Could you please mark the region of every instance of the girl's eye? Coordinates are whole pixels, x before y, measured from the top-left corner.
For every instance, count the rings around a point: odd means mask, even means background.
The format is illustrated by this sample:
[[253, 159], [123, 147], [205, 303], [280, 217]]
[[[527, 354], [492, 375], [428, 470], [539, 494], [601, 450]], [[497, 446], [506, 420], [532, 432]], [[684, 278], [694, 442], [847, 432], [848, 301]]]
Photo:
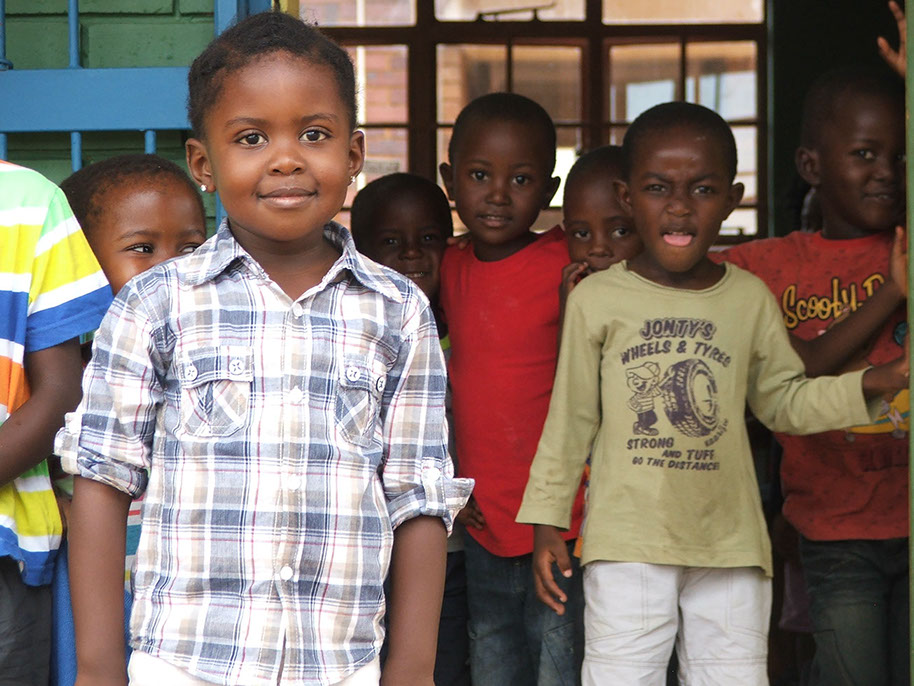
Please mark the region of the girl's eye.
[[587, 229], [577, 229], [572, 232], [573, 237], [579, 240], [590, 240], [590, 231]]
[[859, 149], [854, 151], [853, 155], [854, 154], [862, 159], [870, 161], [875, 159], [876, 155], [871, 149]]
[[619, 239], [623, 238], [627, 236], [631, 233], [631, 229], [628, 227], [621, 226], [613, 229], [612, 234], [613, 239]]
[[153, 246], [149, 244], [138, 244], [130, 246], [126, 249], [129, 251], [144, 254], [152, 254], [154, 251]]
[[474, 170], [470, 172], [471, 178], [477, 181], [481, 181], [485, 180], [487, 176], [486, 172], [479, 170]]
[[327, 134], [321, 131], [312, 129], [312, 130], [305, 131], [302, 135], [302, 138], [308, 142], [317, 142], [322, 140], [327, 137]]
[[247, 133], [242, 136], [239, 140], [243, 145], [250, 146], [255, 146], [261, 144], [265, 139], [261, 134], [257, 133]]
[[194, 244], [189, 244], [185, 246], [180, 250], [181, 254], [189, 254], [193, 252], [202, 245], [198, 243], [192, 243]]

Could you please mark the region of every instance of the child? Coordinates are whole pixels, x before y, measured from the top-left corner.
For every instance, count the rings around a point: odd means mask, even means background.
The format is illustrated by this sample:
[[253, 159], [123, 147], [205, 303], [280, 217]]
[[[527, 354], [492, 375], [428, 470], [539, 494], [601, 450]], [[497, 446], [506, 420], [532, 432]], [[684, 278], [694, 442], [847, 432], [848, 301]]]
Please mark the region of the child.
[[[427, 296], [433, 308], [437, 313], [440, 282], [440, 266], [447, 239], [453, 235], [453, 224], [450, 206], [444, 192], [434, 183], [420, 176], [404, 173], [395, 173], [378, 179], [366, 185], [358, 194], [353, 202], [351, 220], [353, 238], [358, 249], [368, 257], [409, 277]], [[445, 584], [438, 638], [434, 675], [435, 686], [469, 686], [466, 581], [462, 536], [456, 524], [448, 539]], [[437, 317], [439, 337], [446, 361], [450, 353], [450, 342], [443, 321]], [[456, 469], [457, 463], [453, 433], [449, 433], [449, 450]], [[449, 426], [452, 422], [449, 392], [446, 402]]]
[[[563, 204], [563, 221], [570, 262], [563, 270], [560, 291], [560, 326], [564, 319], [565, 302], [572, 289], [581, 279], [590, 274], [607, 269], [612, 265], [635, 256], [642, 250], [642, 244], [632, 224], [630, 215], [621, 207], [614, 183], [623, 177], [622, 147], [610, 145], [598, 148], [581, 156], [571, 168], [565, 182]], [[538, 571], [543, 575], [549, 574], [553, 563], [558, 563], [562, 573], [570, 570], [570, 559], [565, 557], [560, 560], [542, 559], [540, 563], [547, 566]], [[581, 554], [582, 540], [579, 536], [575, 544], [574, 555], [579, 558]], [[589, 459], [584, 471], [584, 484], [589, 483]]]
[[85, 397], [56, 441], [66, 469], [77, 474], [72, 513], [72, 587], [81, 679], [123, 684], [127, 678], [119, 649], [125, 514], [131, 498], [146, 492], [133, 584], [131, 684], [202, 683], [379, 684], [377, 651], [383, 641], [384, 579], [391, 567], [390, 654], [382, 677], [385, 685], [430, 682], [444, 575], [446, 526], [467, 497], [469, 482], [452, 480], [444, 427], [444, 368], [431, 311], [412, 283], [359, 257], [346, 230], [331, 222], [364, 158], [363, 134], [357, 131], [353, 66], [342, 48], [299, 20], [278, 12], [255, 15], [219, 35], [194, 62], [189, 73], [189, 116], [195, 136], [187, 142], [188, 168], [206, 192], [219, 192], [228, 217], [215, 235], [190, 256], [159, 265], [131, 280], [121, 291], [99, 331], [84, 382]]
[[[736, 146], [730, 129], [718, 115], [698, 105], [679, 102], [653, 107], [635, 120], [625, 136], [626, 178], [620, 185], [620, 200], [630, 212], [645, 249], [638, 257], [583, 280], [569, 298], [553, 399], [517, 521], [538, 524], [536, 557], [561, 554], [560, 529], [566, 529], [584, 463], [592, 448], [592, 470], [582, 558], [586, 599], [584, 684], [662, 684], [675, 640], [682, 683], [766, 685], [766, 636], [770, 613], [770, 548], [743, 417], [746, 400], [758, 419], [779, 430], [812, 432], [868, 420], [864, 399], [906, 386], [906, 360], [836, 378], [805, 379], [801, 360], [791, 348], [775, 302], [762, 281], [735, 267], [715, 264], [706, 257], [725, 219], [738, 204], [744, 188], [735, 182]], [[543, 601], [558, 609], [564, 596], [547, 576]]]
[[97, 326], [110, 302], [110, 290], [60, 189], [36, 172], [0, 161], [0, 274], [4, 274], [0, 364], [0, 603], [0, 679], [7, 683], [46, 686], [49, 678], [51, 638], [51, 577], [55, 555], [61, 541], [62, 527], [45, 458], [52, 453], [53, 437], [65, 414], [78, 403], [81, 370], [78, 337]]
[[[842, 68], [821, 76], [809, 90], [804, 109], [801, 147], [797, 151], [798, 171], [815, 190], [822, 216], [821, 233], [794, 232], [785, 237], [754, 242], [723, 252], [722, 257], [762, 278], [780, 303], [783, 318], [811, 375], [858, 369], [888, 361], [901, 353], [906, 330], [902, 305], [906, 291], [903, 259], [893, 272], [889, 256], [902, 235], [893, 233], [904, 212], [905, 146], [904, 90], [899, 79], [866, 70]], [[814, 685], [909, 684], [908, 563], [908, 402], [906, 390], [891, 402], [876, 422], [808, 436], [777, 436], [784, 449], [781, 471], [785, 519], [799, 531], [801, 558], [811, 601], [810, 610], [817, 645], [810, 681]]]
[[[467, 526], [465, 545], [468, 590], [471, 670], [474, 686], [517, 684], [569, 684], [577, 681], [574, 645], [577, 627], [574, 600], [581, 597], [572, 587], [578, 581], [559, 580], [573, 599], [569, 614], [557, 616], [537, 603], [531, 572], [532, 529], [513, 522], [538, 436], [546, 415], [556, 359], [561, 271], [568, 261], [560, 226], [539, 236], [529, 231], [540, 211], [548, 206], [560, 180], [552, 176], [555, 158], [555, 129], [549, 116], [538, 104], [518, 94], [495, 93], [473, 100], [457, 117], [449, 147], [449, 160], [440, 169], [447, 191], [472, 238], [472, 249], [449, 248], [442, 263], [441, 301], [453, 344], [449, 366], [461, 474], [476, 479], [473, 504], [462, 516]], [[566, 537], [573, 546], [582, 499], [578, 499], [574, 522]]]
[[563, 270], [560, 297], [560, 307], [563, 314], [567, 297], [576, 283], [589, 274], [607, 269], [613, 264], [633, 257], [642, 250], [641, 242], [632, 225], [630, 216], [620, 207], [614, 183], [622, 177], [622, 147], [609, 145], [598, 148], [581, 156], [571, 168], [566, 179], [563, 202], [563, 223], [569, 256], [571, 261]]

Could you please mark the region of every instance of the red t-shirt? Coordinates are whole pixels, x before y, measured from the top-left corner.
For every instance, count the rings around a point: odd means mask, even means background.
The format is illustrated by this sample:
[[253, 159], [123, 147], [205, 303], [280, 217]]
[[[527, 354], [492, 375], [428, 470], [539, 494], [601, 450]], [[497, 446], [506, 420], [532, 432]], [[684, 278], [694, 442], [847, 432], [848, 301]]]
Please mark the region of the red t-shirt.
[[[443, 259], [440, 300], [448, 325], [452, 349], [449, 370], [460, 475], [475, 478], [474, 497], [487, 522], [485, 530], [466, 529], [488, 552], [505, 557], [530, 553], [533, 549], [532, 526], [514, 523], [548, 409], [556, 366], [561, 269], [569, 262], [563, 231], [557, 226], [515, 254], [503, 260], [488, 263], [477, 259], [472, 249], [448, 248]], [[572, 540], [578, 533], [582, 503], [579, 495], [571, 527], [564, 538]]]
[[[908, 394], [905, 390], [894, 399], [886, 414], [875, 424], [807, 436], [777, 435], [784, 450], [781, 475], [785, 498], [783, 515], [807, 538], [820, 541], [858, 539], [875, 540], [908, 536], [908, 456], [907, 435]], [[715, 260], [727, 260], [754, 273], [765, 281], [780, 303], [788, 331], [808, 341], [826, 330], [847, 306], [853, 311], [887, 279], [893, 233], [883, 232], [856, 239], [828, 240], [818, 234], [795, 232], [784, 237], [755, 241], [715, 254]], [[905, 329], [903, 308], [898, 309], [863, 351], [853, 357], [839, 373], [889, 361], [902, 354]]]

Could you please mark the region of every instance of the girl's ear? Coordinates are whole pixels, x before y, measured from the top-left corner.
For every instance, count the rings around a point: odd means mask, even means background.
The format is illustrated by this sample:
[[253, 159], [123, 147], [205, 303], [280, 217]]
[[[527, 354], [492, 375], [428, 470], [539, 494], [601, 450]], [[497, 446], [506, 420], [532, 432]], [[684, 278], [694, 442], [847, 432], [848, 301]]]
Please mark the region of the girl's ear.
[[627, 182], [621, 179], [615, 179], [613, 183], [619, 203], [622, 208], [627, 214], [631, 214], [632, 210], [629, 186]]
[[795, 155], [795, 162], [797, 170], [803, 180], [811, 186], [816, 187], [820, 184], [819, 156], [817, 150], [803, 146], [797, 148]]
[[365, 159], [365, 139], [364, 132], [358, 130], [353, 132], [350, 140], [349, 161], [349, 177], [355, 177], [361, 172]]
[[448, 197], [451, 201], [455, 201], [453, 190], [453, 170], [450, 164], [446, 163], [441, 163], [439, 167], [439, 171], [447, 193]]
[[205, 146], [199, 139], [193, 138], [189, 138], [185, 143], [187, 168], [198, 186], [206, 186], [210, 190], [216, 190], [211, 168]]

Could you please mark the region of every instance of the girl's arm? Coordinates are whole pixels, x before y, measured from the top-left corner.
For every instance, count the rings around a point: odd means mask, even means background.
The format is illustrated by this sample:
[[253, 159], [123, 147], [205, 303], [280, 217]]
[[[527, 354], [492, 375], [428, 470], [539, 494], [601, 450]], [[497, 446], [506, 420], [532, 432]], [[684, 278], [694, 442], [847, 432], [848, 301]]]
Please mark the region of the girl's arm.
[[127, 514], [131, 500], [130, 496], [109, 486], [77, 476], [74, 485], [74, 494], [70, 517], [69, 549], [70, 583], [76, 638], [78, 676], [76, 686], [103, 684], [107, 686], [127, 686], [124, 635], [124, 570]]
[[433, 675], [437, 645], [438, 624], [444, 589], [446, 558], [446, 530], [440, 517], [419, 516], [403, 523], [395, 530], [390, 575], [391, 584], [388, 629], [389, 651], [381, 679], [381, 686], [433, 686]]

